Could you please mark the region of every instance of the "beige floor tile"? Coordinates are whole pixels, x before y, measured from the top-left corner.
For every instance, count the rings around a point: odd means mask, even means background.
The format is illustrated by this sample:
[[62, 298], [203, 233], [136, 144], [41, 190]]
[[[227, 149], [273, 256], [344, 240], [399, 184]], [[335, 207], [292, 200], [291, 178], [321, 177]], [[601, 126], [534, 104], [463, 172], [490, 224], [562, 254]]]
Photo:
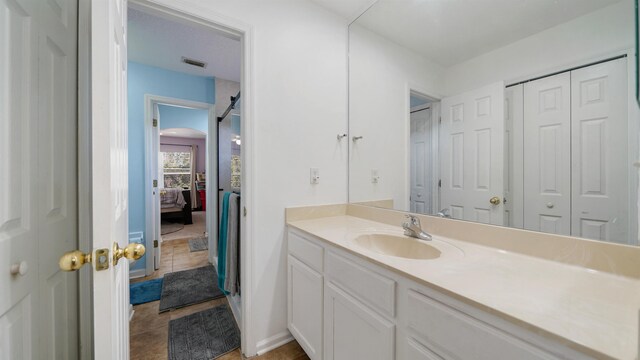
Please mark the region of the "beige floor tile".
[[241, 354], [241, 353], [240, 349], [237, 349], [233, 351], [228, 353], [217, 359], [215, 360], [243, 360], [244, 358]]
[[192, 213], [192, 218], [193, 224], [185, 225], [183, 229], [179, 231], [169, 234], [163, 235], [163, 241], [170, 241], [178, 239], [183, 239], [195, 237], [203, 236], [206, 230], [206, 212], [198, 211]]
[[131, 356], [131, 360], [162, 360], [167, 359], [168, 355], [167, 345], [168, 333], [168, 327], [166, 326], [156, 328], [151, 328], [150, 326], [148, 331], [130, 337]]
[[132, 320], [130, 323], [130, 333], [134, 335], [142, 333], [158, 327], [167, 326], [171, 318], [170, 313], [165, 313], [159, 314], [158, 311], [159, 301], [156, 301], [148, 303], [134, 306], [134, 315]]

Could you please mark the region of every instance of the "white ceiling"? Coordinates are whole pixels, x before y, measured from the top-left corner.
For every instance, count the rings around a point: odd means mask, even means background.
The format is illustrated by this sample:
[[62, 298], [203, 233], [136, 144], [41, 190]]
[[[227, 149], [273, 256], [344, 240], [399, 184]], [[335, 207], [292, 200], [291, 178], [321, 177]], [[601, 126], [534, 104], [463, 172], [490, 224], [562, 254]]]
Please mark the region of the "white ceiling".
[[313, 2], [338, 15], [351, 21], [364, 12], [367, 8], [373, 4], [377, 0], [310, 0]]
[[[216, 32], [200, 27], [191, 26], [175, 21], [159, 17], [131, 8], [128, 11], [128, 59], [135, 62], [199, 76], [210, 76], [239, 82], [241, 69], [241, 46], [238, 40], [228, 38]], [[182, 56], [205, 62], [209, 65], [204, 69], [185, 64], [181, 61]]]
[[193, 129], [189, 128], [167, 128], [160, 131], [160, 136], [165, 136], [181, 138], [204, 139], [206, 138], [206, 134], [198, 130]]
[[457, 64], [479, 55], [501, 47], [580, 16], [620, 1], [621, 0], [379, 0], [354, 23], [360, 25], [392, 41], [414, 50], [434, 62], [446, 67]]

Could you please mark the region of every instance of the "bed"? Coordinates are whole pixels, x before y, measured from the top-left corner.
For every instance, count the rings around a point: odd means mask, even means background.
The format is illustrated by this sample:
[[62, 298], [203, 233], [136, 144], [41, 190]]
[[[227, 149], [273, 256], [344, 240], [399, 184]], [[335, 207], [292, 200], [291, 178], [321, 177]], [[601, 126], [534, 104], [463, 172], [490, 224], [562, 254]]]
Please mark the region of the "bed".
[[161, 209], [161, 221], [170, 220], [181, 219], [184, 225], [188, 225], [193, 223], [192, 218], [191, 191], [187, 189], [171, 188], [167, 188], [163, 189], [160, 189]]

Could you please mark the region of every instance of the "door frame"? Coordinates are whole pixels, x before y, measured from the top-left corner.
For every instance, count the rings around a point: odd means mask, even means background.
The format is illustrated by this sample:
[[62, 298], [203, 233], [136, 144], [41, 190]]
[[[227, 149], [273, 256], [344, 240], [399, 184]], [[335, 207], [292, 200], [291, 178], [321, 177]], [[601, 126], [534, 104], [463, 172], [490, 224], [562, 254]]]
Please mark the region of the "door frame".
[[[241, 136], [243, 147], [241, 155], [241, 180], [243, 187], [241, 206], [247, 211], [241, 218], [241, 282], [243, 286], [243, 294], [241, 298], [241, 350], [247, 356], [257, 355], [257, 342], [254, 332], [252, 311], [253, 269], [253, 242], [255, 230], [255, 221], [251, 211], [255, 202], [255, 181], [253, 177], [255, 170], [254, 161], [255, 157], [253, 124], [254, 120], [254, 87], [253, 74], [254, 70], [253, 27], [241, 21], [211, 10], [197, 12], [198, 9], [187, 9], [179, 5], [166, 6], [147, 0], [131, 0], [129, 6], [151, 13], [155, 15], [202, 26], [240, 41], [242, 50], [241, 61], [241, 78], [240, 85], [243, 97], [241, 104], [241, 126], [243, 130]], [[90, 72], [91, 51], [90, 32], [91, 27], [90, 18], [91, 0], [79, 0], [79, 45], [78, 50], [79, 80], [79, 207], [80, 249], [91, 251], [92, 240], [90, 236], [92, 227], [90, 187], [91, 145], [90, 131], [91, 127], [90, 104], [91, 85]], [[83, 274], [81, 270], [80, 281], [80, 300], [81, 358], [90, 360], [93, 356], [93, 321], [92, 274]]]
[[[154, 150], [154, 135], [159, 137], [162, 119], [158, 115], [157, 124], [158, 131], [154, 133], [154, 106], [159, 105], [164, 105], [203, 110], [208, 110], [208, 123], [206, 143], [206, 174], [212, 174], [206, 177], [206, 189], [218, 188], [217, 179], [218, 165], [216, 160], [218, 147], [217, 138], [215, 104], [180, 99], [149, 94], [144, 94], [144, 103], [145, 155], [145, 183], [144, 187], [145, 195], [145, 239], [146, 249], [154, 249], [153, 245], [154, 240], [158, 240], [161, 249], [161, 236], [157, 239], [153, 239], [154, 229], [160, 235], [160, 219], [150, 210], [154, 206], [153, 185], [153, 180], [163, 181], [157, 178], [158, 174], [154, 170], [159, 169], [158, 157]], [[212, 228], [216, 222], [217, 209], [210, 207], [206, 217], [206, 230], [209, 234], [208, 238], [209, 248], [209, 261], [213, 262], [213, 246], [214, 238]], [[145, 276], [151, 275], [155, 271], [154, 262], [147, 259], [145, 266]], [[206, 192], [206, 202], [211, 204], [211, 191]]]
[[[406, 173], [405, 191], [407, 204], [410, 206], [409, 198], [411, 193], [411, 168], [410, 164], [411, 148], [411, 143], [410, 139], [411, 133], [411, 110], [410, 99], [412, 95], [416, 95], [420, 97], [428, 99], [430, 101], [427, 106], [431, 107], [431, 122], [430, 137], [432, 149], [430, 149], [431, 153], [432, 175], [431, 183], [432, 201], [432, 208], [435, 213], [440, 210], [439, 198], [440, 200], [438, 182], [440, 177], [439, 156], [439, 123], [441, 116], [441, 112], [440, 103], [443, 96], [423, 89], [415, 84], [407, 83], [405, 87], [406, 88], [405, 103], [405, 131], [407, 139], [404, 158]], [[426, 214], [430, 216], [436, 214]]]

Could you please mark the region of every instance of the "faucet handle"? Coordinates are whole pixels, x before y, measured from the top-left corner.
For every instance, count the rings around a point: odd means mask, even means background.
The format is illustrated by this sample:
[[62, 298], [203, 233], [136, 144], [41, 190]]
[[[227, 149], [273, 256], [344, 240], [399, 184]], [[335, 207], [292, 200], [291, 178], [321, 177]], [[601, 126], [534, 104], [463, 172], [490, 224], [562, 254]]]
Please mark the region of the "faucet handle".
[[404, 216], [409, 220], [409, 222], [414, 225], [420, 226], [420, 219], [414, 215], [408, 214]]

